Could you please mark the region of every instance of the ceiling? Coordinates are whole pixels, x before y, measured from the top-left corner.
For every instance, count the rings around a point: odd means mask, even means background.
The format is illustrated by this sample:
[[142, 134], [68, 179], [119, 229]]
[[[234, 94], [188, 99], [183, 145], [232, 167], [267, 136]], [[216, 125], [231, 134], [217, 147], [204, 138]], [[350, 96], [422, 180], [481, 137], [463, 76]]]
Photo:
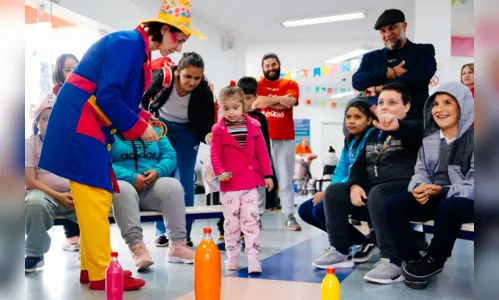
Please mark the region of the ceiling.
[[[215, 26], [221, 31], [250, 43], [256, 43], [272, 41], [309, 40], [350, 40], [373, 39], [373, 27], [379, 15], [387, 8], [397, 8], [405, 12], [407, 22], [413, 25], [414, 15], [414, 0], [351, 0], [347, 1], [339, 0], [331, 0], [327, 1], [319, 0], [255, 0], [251, 1], [237, 0], [193, 0], [193, 13], [203, 20]], [[293, 28], [285, 28], [281, 26], [280, 21], [289, 19], [320, 16], [335, 13], [341, 13], [360, 10], [368, 13], [365, 19]], [[458, 1], [453, 6], [453, 24], [453, 35], [466, 36], [473, 36], [473, 0], [469, 0], [465, 5]]]

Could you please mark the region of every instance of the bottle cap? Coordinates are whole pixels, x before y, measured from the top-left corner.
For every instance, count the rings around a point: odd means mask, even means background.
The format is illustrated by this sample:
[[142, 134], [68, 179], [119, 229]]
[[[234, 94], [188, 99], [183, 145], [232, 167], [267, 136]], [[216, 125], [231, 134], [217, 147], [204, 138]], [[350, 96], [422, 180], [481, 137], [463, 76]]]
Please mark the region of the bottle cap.
[[327, 274], [335, 274], [335, 270], [336, 272], [335, 268], [327, 268], [326, 270]]
[[212, 232], [211, 228], [207, 227], [208, 228], [203, 228], [203, 233], [206, 234], [211, 234]]
[[118, 257], [118, 252], [111, 252], [111, 257]]

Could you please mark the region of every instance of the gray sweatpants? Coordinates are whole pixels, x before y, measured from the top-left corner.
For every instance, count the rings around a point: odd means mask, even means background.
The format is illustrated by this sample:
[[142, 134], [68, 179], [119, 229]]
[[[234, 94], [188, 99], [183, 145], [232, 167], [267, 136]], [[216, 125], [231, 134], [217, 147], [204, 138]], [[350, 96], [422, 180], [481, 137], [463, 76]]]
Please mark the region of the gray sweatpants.
[[286, 216], [294, 214], [295, 210], [294, 203], [294, 196], [293, 181], [295, 158], [295, 149], [296, 145], [294, 140], [270, 140], [271, 148], [271, 153], [275, 171], [279, 187], [279, 195], [282, 207], [282, 211]]
[[117, 181], [121, 192], [118, 194], [114, 194], [113, 203], [113, 211], [116, 222], [127, 245], [131, 246], [144, 241], [140, 219], [140, 211], [157, 211], [162, 212], [167, 231], [167, 237], [172, 241], [178, 241], [186, 239], [186, 220], [185, 213], [184, 192], [182, 186], [176, 178], [162, 177], [156, 180], [140, 193], [137, 192], [133, 185], [125, 181]]
[[57, 215], [62, 215], [73, 222], [77, 222], [76, 213], [63, 207], [59, 201], [39, 190], [30, 190], [26, 192], [25, 201], [25, 232], [27, 236], [25, 243], [25, 255], [33, 257], [42, 256], [49, 251], [51, 243], [51, 238], [47, 231], [54, 225], [54, 220]]

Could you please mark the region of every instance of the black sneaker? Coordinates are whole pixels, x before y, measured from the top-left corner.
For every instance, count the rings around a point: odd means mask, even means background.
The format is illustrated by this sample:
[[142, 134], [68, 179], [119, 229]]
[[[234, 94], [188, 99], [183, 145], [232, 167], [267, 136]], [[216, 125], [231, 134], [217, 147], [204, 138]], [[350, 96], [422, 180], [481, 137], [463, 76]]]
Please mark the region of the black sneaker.
[[154, 242], [154, 243], [156, 246], [157, 247], [168, 247], [169, 245], [169, 240], [165, 237], [167, 236], [159, 236]]
[[352, 261], [356, 263], [364, 263], [370, 260], [376, 248], [376, 243], [373, 239], [366, 238], [363, 243], [363, 244], [359, 245], [359, 247], [355, 254], [353, 256]]
[[409, 281], [418, 281], [425, 280], [441, 272], [444, 267], [444, 263], [438, 261], [434, 258], [429, 255], [427, 255], [420, 260], [416, 262], [406, 264], [402, 266], [402, 275]]
[[29, 257], [25, 257], [25, 273], [30, 273], [35, 272], [37, 268], [40, 268], [44, 266], [44, 258], [43, 256], [37, 257], [31, 257], [27, 256]]
[[404, 279], [404, 282], [406, 286], [412, 289], [424, 289], [428, 286], [428, 282], [426, 279], [416, 280], [412, 280]]
[[186, 246], [187, 245], [189, 247], [193, 248], [194, 246], [192, 241], [191, 238], [187, 238]]

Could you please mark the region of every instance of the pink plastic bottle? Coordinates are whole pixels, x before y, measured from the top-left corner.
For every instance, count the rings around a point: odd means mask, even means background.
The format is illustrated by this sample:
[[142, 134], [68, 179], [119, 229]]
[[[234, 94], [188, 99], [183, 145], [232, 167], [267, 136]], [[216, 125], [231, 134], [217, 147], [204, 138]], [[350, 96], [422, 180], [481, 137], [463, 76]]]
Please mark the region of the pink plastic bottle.
[[118, 261], [118, 252], [111, 252], [111, 261], [109, 265], [106, 270], [105, 288], [106, 290], [106, 300], [122, 300], [123, 298], [124, 283], [123, 270], [121, 266]]

